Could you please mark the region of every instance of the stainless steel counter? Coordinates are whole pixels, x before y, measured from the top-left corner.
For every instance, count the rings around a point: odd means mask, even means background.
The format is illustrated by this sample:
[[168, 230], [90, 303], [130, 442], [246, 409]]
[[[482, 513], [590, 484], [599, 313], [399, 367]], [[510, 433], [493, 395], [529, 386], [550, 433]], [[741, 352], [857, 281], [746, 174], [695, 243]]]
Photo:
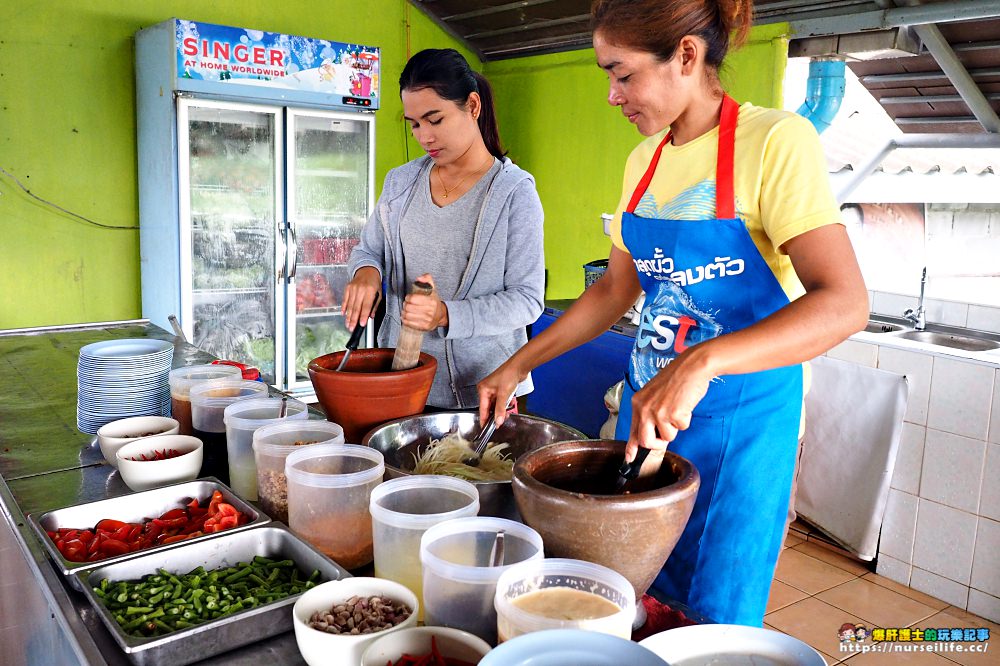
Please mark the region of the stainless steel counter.
[[[150, 337], [175, 342], [174, 367], [210, 362], [214, 358], [144, 320], [83, 326], [0, 332], [0, 511], [0, 536], [13, 536], [12, 545], [3, 549], [0, 626], [0, 662], [7, 666], [22, 664], [129, 664], [81, 595], [67, 586], [24, 521], [26, 514], [130, 493], [115, 469], [105, 462], [94, 437], [76, 430], [76, 367], [79, 349], [88, 343], [119, 338]], [[303, 664], [291, 632], [203, 662], [228, 665], [270, 663]], [[11, 561], [19, 553], [25, 562]]]

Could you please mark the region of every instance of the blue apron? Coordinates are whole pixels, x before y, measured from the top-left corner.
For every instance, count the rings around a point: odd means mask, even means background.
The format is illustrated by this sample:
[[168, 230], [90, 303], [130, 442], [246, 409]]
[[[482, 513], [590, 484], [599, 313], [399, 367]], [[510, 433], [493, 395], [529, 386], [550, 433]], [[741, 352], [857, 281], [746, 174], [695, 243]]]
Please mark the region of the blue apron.
[[[761, 626], [784, 529], [794, 469], [803, 392], [801, 364], [761, 372], [715, 378], [694, 412], [689, 430], [681, 431], [669, 449], [691, 461], [701, 473], [701, 486], [691, 518], [681, 538], [653, 585], [661, 594], [684, 603], [718, 622]], [[617, 439], [628, 440], [632, 417], [631, 398], [653, 376], [684, 350], [705, 340], [749, 327], [788, 304], [787, 296], [756, 247], [743, 221], [736, 216], [733, 186], [734, 142], [739, 106], [726, 95], [720, 122], [715, 195], [717, 219], [679, 220], [638, 217], [633, 212], [649, 185], [669, 134], [662, 140], [622, 219], [622, 235], [647, 295], [627, 373], [616, 433]]]

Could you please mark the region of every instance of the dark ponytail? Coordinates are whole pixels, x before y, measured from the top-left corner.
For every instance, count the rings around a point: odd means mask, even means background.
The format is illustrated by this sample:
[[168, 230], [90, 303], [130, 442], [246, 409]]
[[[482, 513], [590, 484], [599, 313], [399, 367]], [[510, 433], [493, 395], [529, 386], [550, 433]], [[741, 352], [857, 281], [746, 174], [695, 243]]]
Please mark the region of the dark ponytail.
[[489, 152], [500, 160], [506, 155], [501, 144], [492, 88], [486, 78], [471, 68], [465, 58], [455, 49], [425, 49], [412, 56], [403, 69], [399, 81], [400, 92], [430, 88], [440, 97], [465, 107], [471, 92], [477, 92], [481, 100], [481, 111], [477, 122], [485, 145]]

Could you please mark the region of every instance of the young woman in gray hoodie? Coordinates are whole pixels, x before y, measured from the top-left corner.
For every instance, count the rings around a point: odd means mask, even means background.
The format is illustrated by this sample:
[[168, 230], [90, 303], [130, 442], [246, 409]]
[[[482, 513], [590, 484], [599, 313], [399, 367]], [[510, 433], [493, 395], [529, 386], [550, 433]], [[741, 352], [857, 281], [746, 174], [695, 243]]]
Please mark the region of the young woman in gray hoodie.
[[[427, 402], [430, 407], [452, 409], [478, 406], [477, 384], [527, 342], [525, 327], [542, 314], [544, 285], [543, 212], [532, 175], [514, 165], [501, 148], [491, 88], [485, 78], [471, 69], [463, 56], [453, 49], [420, 51], [408, 61], [399, 80], [405, 118], [426, 154], [387, 173], [381, 195], [348, 264], [352, 279], [344, 292], [344, 319], [349, 330], [371, 316], [379, 295], [384, 292], [387, 313], [378, 334], [379, 347], [395, 347], [402, 324], [426, 332], [422, 350], [437, 358], [438, 370]], [[407, 294], [415, 279], [432, 283], [436, 291], [430, 296]], [[517, 396], [533, 390], [530, 375], [518, 385]]]

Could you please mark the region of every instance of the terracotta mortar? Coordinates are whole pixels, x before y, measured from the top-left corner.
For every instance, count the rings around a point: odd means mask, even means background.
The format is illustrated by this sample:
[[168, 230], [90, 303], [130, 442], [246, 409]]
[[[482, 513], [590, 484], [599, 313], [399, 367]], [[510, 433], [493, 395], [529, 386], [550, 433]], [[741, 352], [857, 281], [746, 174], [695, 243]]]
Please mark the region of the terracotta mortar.
[[632, 481], [626, 487], [627, 495], [601, 494], [613, 492], [618, 469], [623, 461], [625, 442], [610, 440], [584, 440], [556, 443], [529, 452], [518, 459], [514, 467], [513, 488], [516, 503], [524, 521], [542, 536], [547, 556], [579, 559], [607, 566], [625, 576], [634, 587], [638, 601], [650, 586], [678, 541], [692, 511], [700, 483], [699, 473], [689, 461], [668, 451], [658, 472], [649, 478]]
[[339, 372], [335, 371], [345, 352], [341, 351], [319, 357], [310, 362], [308, 371], [318, 399], [329, 421], [335, 422], [343, 427], [346, 441], [350, 443], [360, 443], [364, 435], [376, 426], [390, 420], [421, 413], [425, 406], [437, 368], [436, 358], [421, 352], [417, 367], [407, 370], [391, 372], [394, 349], [388, 348], [358, 349], [351, 354], [345, 368]]

